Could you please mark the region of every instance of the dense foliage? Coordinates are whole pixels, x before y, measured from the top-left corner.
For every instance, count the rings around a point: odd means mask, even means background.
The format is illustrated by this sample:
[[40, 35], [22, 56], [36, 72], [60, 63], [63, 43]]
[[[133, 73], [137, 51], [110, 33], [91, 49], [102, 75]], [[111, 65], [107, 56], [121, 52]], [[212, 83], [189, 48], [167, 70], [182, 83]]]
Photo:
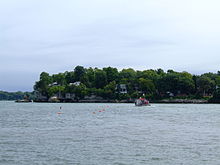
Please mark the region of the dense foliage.
[[[37, 91], [42, 95], [48, 98], [53, 96], [58, 93], [63, 96], [67, 93], [74, 93], [77, 99], [81, 99], [87, 96], [95, 95], [100, 96], [105, 99], [123, 99], [136, 98], [145, 95], [147, 98], [155, 100], [163, 98], [171, 97], [192, 98], [197, 98], [212, 97], [214, 93], [215, 101], [220, 97], [220, 93], [218, 87], [220, 87], [220, 72], [216, 73], [207, 73], [200, 75], [193, 75], [187, 72], [178, 72], [171, 70], [169, 70], [166, 72], [161, 69], [153, 70], [152, 69], [141, 71], [136, 71], [130, 68], [128, 69], [124, 69], [120, 71], [116, 68], [111, 67], [107, 67], [102, 69], [96, 68], [85, 68], [82, 66], [76, 66], [73, 71], [66, 71], [65, 73], [61, 73], [50, 75], [43, 71], [40, 75], [40, 80], [35, 83], [34, 87], [35, 91]], [[127, 92], [121, 93], [119, 88], [117, 88], [118, 84], [123, 84], [127, 87]], [[77, 85], [74, 85], [75, 82], [81, 82]]]
[[25, 98], [34, 99], [34, 93], [32, 92], [10, 92], [0, 91], [0, 100], [20, 100]]

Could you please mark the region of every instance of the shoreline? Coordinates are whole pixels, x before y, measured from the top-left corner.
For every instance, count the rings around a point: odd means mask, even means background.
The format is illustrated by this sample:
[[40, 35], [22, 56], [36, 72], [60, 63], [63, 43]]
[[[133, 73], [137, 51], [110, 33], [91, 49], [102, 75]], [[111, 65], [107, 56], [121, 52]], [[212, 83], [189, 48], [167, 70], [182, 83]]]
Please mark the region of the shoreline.
[[[169, 104], [212, 104], [210, 103], [220, 104], [217, 102], [209, 102], [208, 100], [196, 99], [164, 99], [162, 100], [154, 100], [150, 101], [150, 103], [154, 103]], [[78, 100], [70, 101], [54, 101], [56, 102], [49, 101], [44, 101], [34, 100], [34, 102], [39, 103], [134, 103], [134, 100], [80, 100], [76, 101]]]
[[164, 99], [162, 100], [154, 101], [154, 103], [168, 103], [169, 105], [169, 103], [184, 104], [184, 103], [187, 104], [206, 104], [211, 103], [207, 100], [197, 99]]

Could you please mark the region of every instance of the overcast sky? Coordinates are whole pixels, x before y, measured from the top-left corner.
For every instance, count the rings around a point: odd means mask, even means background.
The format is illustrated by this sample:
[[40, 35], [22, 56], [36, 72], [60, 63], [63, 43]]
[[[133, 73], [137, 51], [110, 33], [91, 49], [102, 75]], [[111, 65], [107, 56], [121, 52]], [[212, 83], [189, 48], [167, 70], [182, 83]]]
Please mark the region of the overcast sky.
[[179, 71], [187, 71], [194, 74], [200, 74], [206, 72], [217, 72], [220, 68], [220, 2], [219, 0], [61, 0], [0, 0], [0, 90], [11, 91], [32, 91], [34, 82], [38, 80], [40, 72], [45, 71], [51, 74], [73, 70], [75, 66], [80, 65], [87, 67], [101, 67], [111, 66], [119, 69], [132, 67], [136, 70], [154, 69], [161, 68], [165, 70], [172, 69]]

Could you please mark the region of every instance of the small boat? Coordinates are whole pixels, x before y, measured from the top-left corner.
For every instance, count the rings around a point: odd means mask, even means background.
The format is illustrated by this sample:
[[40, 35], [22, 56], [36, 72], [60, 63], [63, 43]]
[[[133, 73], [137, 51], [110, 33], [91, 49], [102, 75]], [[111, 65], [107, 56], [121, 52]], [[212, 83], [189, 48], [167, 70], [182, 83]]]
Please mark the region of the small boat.
[[138, 98], [140, 99], [136, 99], [135, 102], [135, 106], [150, 106], [150, 104], [148, 100], [144, 98]]
[[21, 103], [28, 103], [33, 101], [31, 100], [23, 99], [21, 100], [17, 100], [14, 102]]

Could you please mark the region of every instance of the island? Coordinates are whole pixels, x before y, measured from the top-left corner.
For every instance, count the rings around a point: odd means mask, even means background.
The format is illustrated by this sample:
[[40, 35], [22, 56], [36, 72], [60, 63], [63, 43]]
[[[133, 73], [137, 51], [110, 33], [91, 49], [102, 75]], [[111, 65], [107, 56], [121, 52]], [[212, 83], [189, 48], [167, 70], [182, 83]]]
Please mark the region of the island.
[[179, 72], [170, 69], [170, 70], [165, 71], [161, 69], [149, 69], [141, 71], [139, 70], [135, 70], [131, 68], [119, 70], [113, 67], [97, 68], [86, 68], [82, 66], [77, 66], [71, 71], [67, 71], [63, 73], [52, 74], [52, 75], [46, 72], [42, 72], [38, 81], [34, 85], [35, 102], [134, 102], [135, 99], [143, 97], [153, 102], [162, 103], [216, 103], [220, 102], [220, 72], [214, 73], [209, 72], [199, 75], [192, 74], [185, 71]]

